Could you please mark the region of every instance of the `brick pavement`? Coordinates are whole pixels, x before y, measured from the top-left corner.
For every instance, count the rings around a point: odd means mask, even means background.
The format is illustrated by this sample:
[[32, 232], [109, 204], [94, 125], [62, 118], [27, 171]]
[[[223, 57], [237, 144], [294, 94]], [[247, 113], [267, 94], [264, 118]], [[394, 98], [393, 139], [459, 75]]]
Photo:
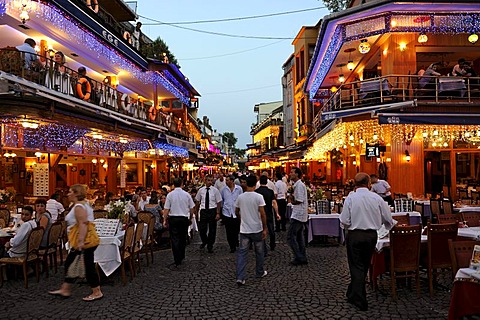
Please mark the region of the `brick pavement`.
[[61, 272], [46, 279], [42, 276], [40, 283], [36, 283], [34, 277], [30, 278], [29, 289], [24, 289], [22, 280], [8, 280], [0, 290], [0, 312], [3, 319], [68, 319], [72, 318], [93, 319], [322, 319], [446, 319], [450, 295], [449, 274], [441, 280], [446, 288], [437, 290], [433, 298], [429, 297], [427, 280], [421, 282], [421, 297], [417, 298], [415, 289], [399, 289], [397, 302], [390, 297], [390, 279], [386, 276], [379, 280], [379, 291], [373, 292], [368, 288], [369, 311], [360, 312], [346, 302], [344, 296], [349, 279], [345, 247], [336, 245], [328, 246], [310, 246], [307, 250], [309, 264], [305, 266], [292, 266], [288, 264], [292, 257], [285, 239], [285, 232], [279, 233], [277, 249], [267, 257], [265, 265], [268, 275], [261, 280], [254, 277], [254, 253], [250, 252], [246, 286], [238, 287], [235, 282], [235, 254], [230, 254], [223, 227], [219, 226], [213, 255], [199, 249], [199, 234], [187, 249], [186, 262], [178, 268], [173, 267], [173, 258], [170, 250], [155, 252], [155, 263], [147, 267], [143, 264], [141, 273], [124, 287], [117, 272], [103, 283], [102, 288], [105, 296], [102, 300], [89, 303], [80, 300], [90, 292], [86, 284], [75, 285], [72, 298], [64, 299], [47, 295], [47, 291], [58, 287], [62, 281]]

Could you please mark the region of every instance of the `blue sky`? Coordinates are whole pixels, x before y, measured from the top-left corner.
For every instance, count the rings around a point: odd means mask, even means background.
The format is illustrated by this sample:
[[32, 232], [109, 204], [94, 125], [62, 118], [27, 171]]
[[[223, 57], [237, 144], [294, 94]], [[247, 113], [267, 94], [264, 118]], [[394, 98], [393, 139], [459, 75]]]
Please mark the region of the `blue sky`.
[[[220, 132], [233, 131], [238, 139], [237, 147], [245, 149], [245, 144], [251, 142], [250, 125], [255, 121], [254, 104], [282, 100], [281, 78], [283, 73], [281, 66], [293, 51], [292, 40], [267, 40], [235, 38], [205, 34], [181, 29], [166, 25], [145, 25], [152, 22], [142, 17], [152, 18], [167, 23], [244, 17], [323, 7], [323, 2], [315, 0], [292, 1], [282, 0], [246, 0], [242, 1], [198, 0], [179, 0], [175, 1], [141, 0], [138, 4], [137, 13], [142, 16], [138, 19], [144, 23], [142, 29], [150, 38], [154, 39], [160, 36], [167, 44], [179, 62], [182, 71], [201, 95], [199, 117], [206, 115], [211, 119], [210, 123]], [[280, 38], [293, 38], [303, 25], [314, 25], [327, 13], [327, 9], [316, 10], [272, 17], [240, 21], [183, 25], [181, 26], [215, 32], [248, 36], [260, 36]], [[207, 58], [221, 55], [225, 56], [212, 58]]]

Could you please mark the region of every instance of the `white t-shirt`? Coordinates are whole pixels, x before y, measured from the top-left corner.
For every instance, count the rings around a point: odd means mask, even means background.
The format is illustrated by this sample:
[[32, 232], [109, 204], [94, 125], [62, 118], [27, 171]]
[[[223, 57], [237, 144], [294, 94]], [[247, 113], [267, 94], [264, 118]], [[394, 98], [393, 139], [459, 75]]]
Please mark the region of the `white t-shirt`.
[[240, 209], [240, 218], [241, 222], [240, 227], [240, 233], [247, 234], [258, 233], [263, 231], [263, 227], [261, 218], [259, 210], [259, 207], [265, 206], [265, 202], [262, 195], [253, 191], [248, 191], [240, 195], [239, 195], [235, 203], [235, 207]]
[[192, 198], [190, 194], [185, 191], [182, 188], [178, 187], [171, 192], [167, 194], [165, 205], [165, 209], [169, 209], [169, 216], [190, 217], [190, 209], [194, 208], [195, 205]]

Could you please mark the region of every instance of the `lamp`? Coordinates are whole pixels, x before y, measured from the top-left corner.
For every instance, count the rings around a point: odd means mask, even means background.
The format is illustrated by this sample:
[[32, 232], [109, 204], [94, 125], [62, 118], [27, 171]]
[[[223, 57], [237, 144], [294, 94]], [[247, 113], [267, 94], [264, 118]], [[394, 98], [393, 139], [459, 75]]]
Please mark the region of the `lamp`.
[[95, 165], [97, 164], [98, 160], [95, 158], [90, 161]]
[[474, 44], [478, 41], [479, 37], [476, 33], [471, 33], [468, 37], [468, 41], [473, 44]]
[[358, 49], [361, 54], [366, 54], [370, 51], [371, 47], [367, 39], [361, 39], [359, 44]]
[[345, 77], [343, 73], [343, 67], [347, 64], [343, 63], [340, 63], [339, 65], [338, 63], [336, 67], [340, 68], [340, 74], [338, 78], [338, 80], [340, 83], [344, 83], [345, 81]]
[[426, 34], [422, 32], [422, 34], [421, 32], [417, 40], [420, 43], [426, 43], [428, 40], [428, 36]]
[[105, 163], [101, 166], [105, 169], [109, 168], [108, 167], [108, 164], [106, 163]]
[[105, 160], [103, 158], [98, 161], [103, 165], [105, 162]]
[[408, 163], [409, 161], [410, 163], [411, 157], [408, 150], [405, 150], [405, 159]]
[[340, 74], [338, 78], [338, 79], [340, 83], [344, 83], [345, 81], [345, 79], [344, 74]]
[[348, 48], [344, 50], [344, 52], [349, 54], [349, 56], [347, 66], [348, 70], [352, 71], [353, 70], [355, 66], [353, 60], [351, 58], [351, 53], [355, 51], [357, 49], [353, 48]]

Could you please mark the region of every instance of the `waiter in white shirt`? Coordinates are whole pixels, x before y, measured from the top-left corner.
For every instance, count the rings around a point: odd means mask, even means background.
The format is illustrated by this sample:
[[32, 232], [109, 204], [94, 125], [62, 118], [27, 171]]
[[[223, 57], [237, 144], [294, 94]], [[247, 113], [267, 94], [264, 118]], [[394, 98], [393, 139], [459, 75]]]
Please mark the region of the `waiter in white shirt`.
[[368, 310], [368, 303], [366, 298], [365, 281], [368, 271], [371, 259], [377, 240], [377, 230], [379, 230], [383, 223], [388, 231], [394, 226], [389, 206], [378, 194], [368, 191], [371, 183], [369, 174], [361, 172], [355, 176], [355, 184], [356, 188], [355, 192], [351, 192], [346, 199], [344, 205], [343, 210], [340, 216], [340, 221], [345, 228], [348, 229], [346, 239], [347, 255], [351, 278], [347, 291], [347, 301], [357, 307], [362, 311]]
[[205, 187], [200, 188], [195, 198], [197, 203], [195, 213], [200, 209], [200, 220], [198, 226], [200, 235], [202, 242], [200, 249], [207, 247], [209, 253], [213, 253], [213, 247], [216, 237], [217, 222], [220, 218], [222, 199], [220, 192], [216, 188], [212, 186], [213, 178], [210, 174], [205, 177]]
[[286, 231], [286, 213], [287, 205], [286, 196], [288, 188], [286, 183], [282, 179], [282, 173], [278, 172], [277, 171], [276, 176], [277, 181], [275, 183], [275, 187], [277, 191], [276, 198], [280, 219], [280, 220], [277, 219], [275, 224], [276, 226], [275, 232]]
[[379, 179], [377, 175], [373, 174], [370, 175], [371, 183], [371, 191], [376, 193], [382, 197], [391, 207], [395, 204], [391, 195], [391, 187], [388, 183], [387, 181]]
[[163, 215], [164, 217], [163, 222], [165, 228], [168, 215], [169, 229], [174, 260], [176, 266], [180, 265], [185, 257], [185, 251], [188, 227], [193, 216], [195, 205], [192, 198], [189, 193], [188, 193], [182, 189], [183, 181], [181, 178], [175, 178], [173, 182], [175, 189], [167, 195]]
[[48, 211], [49, 212], [51, 216], [53, 221], [55, 221], [58, 219], [58, 215], [62, 214], [65, 210], [62, 204], [57, 201], [61, 198], [59, 193], [53, 193], [50, 198], [47, 202], [46, 207], [46, 211]]

